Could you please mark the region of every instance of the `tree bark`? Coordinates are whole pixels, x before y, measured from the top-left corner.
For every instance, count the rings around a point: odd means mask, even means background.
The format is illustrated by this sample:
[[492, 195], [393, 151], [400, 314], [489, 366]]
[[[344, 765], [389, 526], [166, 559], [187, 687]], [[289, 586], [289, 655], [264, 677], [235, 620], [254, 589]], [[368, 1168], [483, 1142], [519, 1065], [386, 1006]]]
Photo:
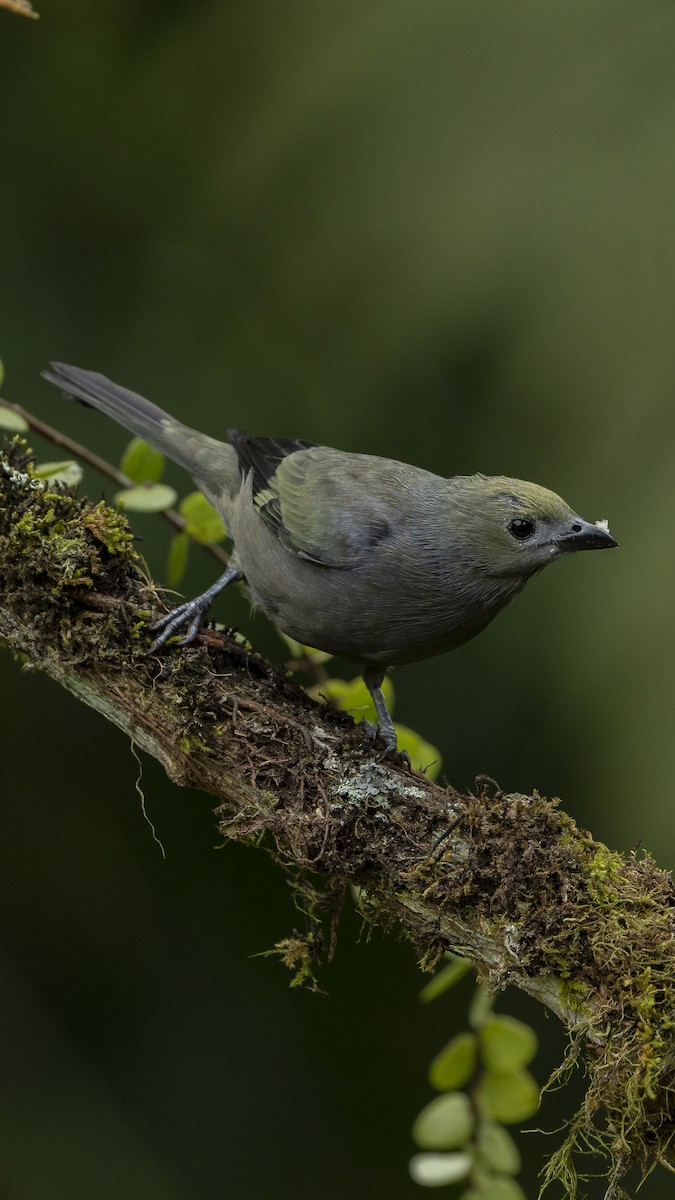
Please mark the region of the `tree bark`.
[[[270, 666], [228, 633], [204, 630], [195, 645], [148, 656], [148, 625], [164, 602], [144, 573], [123, 516], [102, 504], [93, 505], [34, 479], [20, 438], [0, 460], [0, 637], [8, 649], [48, 675], [122, 729], [161, 764], [172, 781], [212, 793], [223, 837], [242, 839], [270, 835], [282, 862], [317, 882], [329, 907], [349, 883], [358, 885], [366, 919], [402, 930], [415, 946], [423, 966], [433, 966], [446, 949], [471, 957], [488, 987], [518, 986], [552, 1010], [572, 1033], [575, 1053], [584, 1048], [589, 1072], [587, 1099], [566, 1140], [566, 1164], [578, 1138], [594, 1137], [611, 1156], [616, 1180], [635, 1159], [675, 1162], [669, 1146], [674, 1075], [675, 890], [670, 875], [658, 869], [649, 855], [621, 857], [589, 837], [552, 801], [536, 795], [507, 794], [485, 779], [468, 795], [433, 783], [383, 754], [347, 716], [315, 703], [278, 668]], [[288, 960], [304, 969], [319, 938], [289, 940], [284, 949]], [[318, 891], [315, 936], [321, 915]]]

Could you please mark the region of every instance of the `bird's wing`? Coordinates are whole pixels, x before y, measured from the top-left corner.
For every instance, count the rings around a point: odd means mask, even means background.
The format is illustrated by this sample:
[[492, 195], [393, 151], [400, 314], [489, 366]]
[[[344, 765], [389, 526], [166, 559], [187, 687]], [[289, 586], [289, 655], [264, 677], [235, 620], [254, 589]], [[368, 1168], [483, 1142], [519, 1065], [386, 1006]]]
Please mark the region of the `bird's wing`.
[[384, 461], [370, 456], [349, 454], [303, 441], [289, 439], [256, 437], [229, 430], [228, 435], [238, 456], [242, 476], [252, 473], [253, 501], [259, 516], [289, 550], [300, 557], [324, 566], [344, 569], [357, 566], [378, 543], [390, 536], [391, 528], [388, 512], [391, 503], [386, 485], [378, 489], [377, 499], [367, 493], [367, 474], [381, 471]]

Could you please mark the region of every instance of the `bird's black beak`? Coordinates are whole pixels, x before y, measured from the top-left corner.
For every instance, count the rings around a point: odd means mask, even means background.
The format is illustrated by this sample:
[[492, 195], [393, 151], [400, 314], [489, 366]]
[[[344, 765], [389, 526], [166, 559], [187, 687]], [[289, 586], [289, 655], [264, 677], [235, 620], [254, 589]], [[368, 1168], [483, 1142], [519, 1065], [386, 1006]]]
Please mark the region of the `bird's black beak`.
[[569, 530], [556, 539], [556, 543], [561, 553], [585, 550], [603, 549], [615, 547], [619, 545], [610, 533], [606, 522], [591, 523], [576, 517], [570, 524]]

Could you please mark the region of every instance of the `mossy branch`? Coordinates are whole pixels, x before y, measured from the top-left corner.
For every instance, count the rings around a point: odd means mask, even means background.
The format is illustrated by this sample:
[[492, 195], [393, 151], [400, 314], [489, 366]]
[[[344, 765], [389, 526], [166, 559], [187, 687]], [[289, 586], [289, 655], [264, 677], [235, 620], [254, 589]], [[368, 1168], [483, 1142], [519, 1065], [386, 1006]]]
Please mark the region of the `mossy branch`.
[[[270, 835], [283, 862], [325, 880], [324, 895], [339, 895], [349, 883], [358, 884], [367, 920], [402, 930], [413, 943], [424, 966], [433, 966], [447, 948], [472, 958], [488, 987], [518, 986], [550, 1008], [571, 1032], [575, 1053], [583, 1049], [590, 1078], [585, 1105], [552, 1169], [571, 1186], [573, 1143], [594, 1140], [611, 1155], [615, 1181], [636, 1160], [673, 1163], [671, 1097], [674, 1084], [675, 890], [671, 878], [647, 856], [619, 856], [595, 841], [552, 802], [536, 795], [506, 794], [484, 781], [467, 795], [436, 785], [384, 758], [347, 716], [313, 703], [282, 671], [262, 661], [225, 633], [205, 630], [194, 647], [147, 657], [147, 623], [164, 605], [136, 552], [124, 517], [102, 503], [94, 505], [34, 480], [23, 443], [16, 439], [0, 461], [0, 638], [15, 655], [52, 678], [118, 726], [161, 763], [172, 781], [212, 793], [223, 837], [241, 839]], [[300, 938], [286, 945], [289, 962], [310, 954]]]

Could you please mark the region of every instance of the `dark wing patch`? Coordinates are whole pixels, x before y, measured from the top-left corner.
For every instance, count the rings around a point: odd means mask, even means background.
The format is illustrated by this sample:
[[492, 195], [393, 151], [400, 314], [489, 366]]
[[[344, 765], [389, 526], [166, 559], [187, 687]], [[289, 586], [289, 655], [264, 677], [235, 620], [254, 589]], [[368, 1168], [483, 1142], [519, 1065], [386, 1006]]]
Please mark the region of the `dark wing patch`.
[[236, 452], [242, 478], [252, 471], [253, 481], [253, 495], [263, 492], [268, 488], [269, 482], [282, 460], [297, 451], [314, 448], [317, 444], [306, 440], [286, 438], [259, 437], [231, 429], [227, 431], [229, 440]]
[[[228, 430], [228, 438], [236, 452], [242, 477], [252, 474], [252, 492], [254, 505], [261, 518], [283, 543], [295, 550], [292, 539], [284, 525], [281, 509], [281, 501], [274, 477], [277, 469], [282, 461], [297, 452], [314, 448], [316, 444], [305, 440], [288, 438], [258, 437], [235, 430]], [[301, 556], [312, 557], [299, 551]]]
[[388, 497], [391, 490], [398, 497], [400, 490], [398, 477], [391, 479], [385, 462], [385, 486], [372, 495], [364, 487], [364, 471], [383, 471], [383, 460], [357, 455], [350, 455], [305, 441], [281, 438], [260, 438], [232, 431], [228, 435], [237, 455], [242, 476], [252, 476], [253, 505], [261, 519], [287, 549], [296, 556], [325, 567], [350, 569], [360, 564], [372, 549], [392, 536]]

